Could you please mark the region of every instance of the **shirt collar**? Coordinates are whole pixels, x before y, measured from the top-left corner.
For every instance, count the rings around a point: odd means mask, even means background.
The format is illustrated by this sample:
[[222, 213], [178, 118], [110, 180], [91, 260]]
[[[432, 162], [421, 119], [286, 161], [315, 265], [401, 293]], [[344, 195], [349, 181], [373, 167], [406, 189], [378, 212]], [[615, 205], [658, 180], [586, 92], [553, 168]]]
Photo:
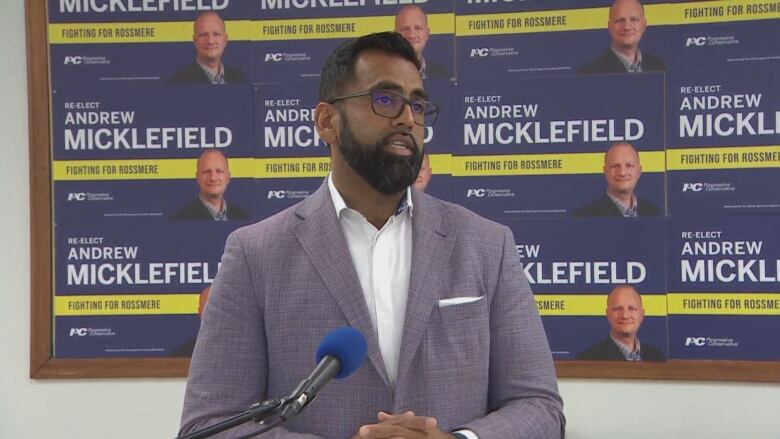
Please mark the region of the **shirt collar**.
[[209, 203], [205, 200], [199, 194], [199, 198], [201, 202], [206, 208], [209, 212], [214, 220], [220, 221], [227, 220], [226, 207], [226, 202], [224, 198], [222, 200], [219, 209], [215, 208]]
[[[333, 202], [336, 213], [339, 218], [344, 210], [350, 209], [336, 188], [332, 178], [332, 173], [329, 173], [327, 182], [330, 195]], [[411, 190], [407, 187], [405, 195], [400, 201], [398, 206], [394, 214], [396, 216], [408, 210], [411, 217], [413, 210], [413, 206], [411, 194]]]
[[212, 71], [211, 69], [196, 59], [196, 61], [201, 68], [204, 72], [212, 84], [225, 84], [224, 75], [224, 67], [222, 63], [220, 63], [217, 72]]
[[629, 361], [641, 361], [641, 345], [639, 339], [635, 337], [635, 349], [633, 350], [630, 349], [622, 343], [614, 338], [610, 333], [610, 337], [620, 350], [624, 357]]
[[607, 192], [607, 194], [612, 201], [621, 212], [622, 216], [627, 217], [638, 217], [638, 201], [635, 195], [636, 194], [632, 195], [631, 204], [627, 205], [622, 202]]
[[641, 52], [637, 47], [636, 56], [634, 60], [630, 59], [621, 54], [611, 47], [611, 49], [618, 58], [628, 72], [642, 72], [642, 56]]

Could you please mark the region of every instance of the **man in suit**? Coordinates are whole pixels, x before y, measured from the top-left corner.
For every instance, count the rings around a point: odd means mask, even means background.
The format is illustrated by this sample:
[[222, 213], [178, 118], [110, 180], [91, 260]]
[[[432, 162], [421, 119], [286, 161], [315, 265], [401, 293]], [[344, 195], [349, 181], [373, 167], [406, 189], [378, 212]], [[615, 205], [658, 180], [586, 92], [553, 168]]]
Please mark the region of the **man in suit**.
[[665, 71], [666, 67], [663, 61], [655, 55], [641, 51], [639, 47], [640, 41], [647, 26], [643, 5], [637, 0], [616, 0], [611, 7], [609, 13], [608, 29], [612, 40], [611, 46], [606, 52], [578, 70], [578, 73], [588, 74], [595, 73], [629, 73], [659, 71]]
[[[330, 383], [306, 411], [262, 437], [292, 439], [335, 438], [377, 439], [384, 438], [474, 439], [561, 438], [565, 422], [549, 347], [509, 229], [457, 206], [408, 189], [417, 175], [423, 155], [424, 126], [432, 124], [435, 108], [429, 104], [412, 47], [398, 34], [387, 32], [360, 37], [336, 48], [323, 69], [314, 125], [331, 150], [332, 171], [319, 189], [304, 201], [263, 221], [237, 230], [228, 239], [219, 272], [215, 279], [191, 363], [182, 418], [182, 433], [198, 429], [248, 408], [253, 402], [288, 394], [313, 369], [313, 356], [319, 340], [334, 327], [351, 326], [366, 336], [369, 357], [348, 379]], [[256, 424], [234, 429], [232, 435], [256, 431]]]
[[414, 5], [410, 5], [402, 8], [395, 17], [395, 32], [400, 33], [411, 45], [415, 51], [420, 63], [420, 73], [423, 79], [436, 78], [448, 78], [449, 76], [445, 67], [433, 60], [427, 60], [423, 55], [423, 51], [430, 35], [430, 30], [428, 23], [427, 16], [420, 6]]
[[234, 83], [244, 83], [245, 79], [241, 71], [225, 66], [222, 62], [222, 56], [228, 42], [228, 37], [224, 21], [215, 11], [207, 11], [200, 14], [194, 23], [193, 41], [196, 51], [196, 59], [190, 64], [177, 72], [166, 81], [172, 84], [213, 84], [218, 85]]
[[611, 328], [609, 336], [604, 340], [588, 348], [577, 356], [576, 360], [604, 360], [627, 361], [665, 361], [665, 356], [661, 350], [645, 342], [641, 343], [637, 335], [644, 318], [644, 311], [640, 294], [631, 285], [622, 285], [615, 287], [610, 293], [607, 300], [606, 315]]
[[630, 143], [622, 142], [611, 146], [605, 155], [603, 171], [607, 184], [607, 190], [605, 194], [575, 212], [575, 217], [639, 217], [664, 215], [662, 211], [652, 203], [636, 196], [636, 186], [641, 176], [642, 169], [638, 152], [633, 147]]
[[179, 209], [170, 216], [170, 220], [212, 220], [216, 221], [239, 220], [245, 220], [250, 217], [243, 209], [232, 203], [228, 204], [225, 198], [225, 193], [229, 184], [231, 176], [228, 161], [221, 151], [214, 149], [210, 149], [203, 152], [197, 161], [196, 180], [199, 187], [199, 193], [197, 198]]

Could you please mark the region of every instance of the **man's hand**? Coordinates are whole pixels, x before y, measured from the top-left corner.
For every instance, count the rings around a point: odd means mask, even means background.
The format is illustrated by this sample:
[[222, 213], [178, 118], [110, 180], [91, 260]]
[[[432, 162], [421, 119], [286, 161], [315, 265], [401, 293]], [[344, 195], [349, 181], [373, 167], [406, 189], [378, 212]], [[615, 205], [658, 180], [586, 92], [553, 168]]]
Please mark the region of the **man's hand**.
[[378, 413], [377, 418], [379, 422], [377, 424], [363, 425], [352, 439], [454, 439], [453, 435], [440, 430], [436, 419], [431, 417], [416, 416], [414, 412], [409, 411], [401, 415], [393, 415], [383, 412]]

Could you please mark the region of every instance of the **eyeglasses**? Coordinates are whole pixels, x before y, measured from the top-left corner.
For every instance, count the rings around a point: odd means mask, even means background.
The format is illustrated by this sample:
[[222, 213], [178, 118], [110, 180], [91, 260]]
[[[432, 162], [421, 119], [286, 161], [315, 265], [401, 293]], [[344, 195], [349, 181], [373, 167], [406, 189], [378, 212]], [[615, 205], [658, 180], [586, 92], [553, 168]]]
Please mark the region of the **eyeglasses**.
[[396, 118], [401, 115], [407, 104], [411, 108], [414, 122], [418, 125], [423, 126], [432, 126], [436, 122], [439, 110], [438, 106], [426, 100], [418, 98], [409, 99], [397, 93], [386, 90], [370, 90], [333, 98], [326, 102], [333, 104], [338, 101], [356, 97], [367, 96], [371, 96], [371, 107], [374, 113], [380, 116], [391, 118]]

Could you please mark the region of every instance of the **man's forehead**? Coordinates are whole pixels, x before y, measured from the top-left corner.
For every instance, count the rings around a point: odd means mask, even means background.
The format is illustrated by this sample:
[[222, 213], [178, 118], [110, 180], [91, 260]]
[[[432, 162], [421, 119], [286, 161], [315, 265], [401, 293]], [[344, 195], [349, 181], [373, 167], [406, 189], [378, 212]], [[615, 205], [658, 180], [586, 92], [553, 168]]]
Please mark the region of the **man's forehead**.
[[643, 9], [640, 3], [636, 1], [630, 0], [624, 0], [615, 2], [610, 10], [610, 17], [632, 15], [636, 15], [640, 16], [643, 15]]
[[362, 89], [369, 88], [376, 84], [381, 83], [396, 84], [399, 88], [408, 93], [418, 90], [424, 92], [424, 88], [421, 76], [413, 63], [406, 59], [396, 55], [390, 55], [380, 51], [371, 50], [363, 52], [357, 57], [355, 65], [355, 81], [357, 88]]

